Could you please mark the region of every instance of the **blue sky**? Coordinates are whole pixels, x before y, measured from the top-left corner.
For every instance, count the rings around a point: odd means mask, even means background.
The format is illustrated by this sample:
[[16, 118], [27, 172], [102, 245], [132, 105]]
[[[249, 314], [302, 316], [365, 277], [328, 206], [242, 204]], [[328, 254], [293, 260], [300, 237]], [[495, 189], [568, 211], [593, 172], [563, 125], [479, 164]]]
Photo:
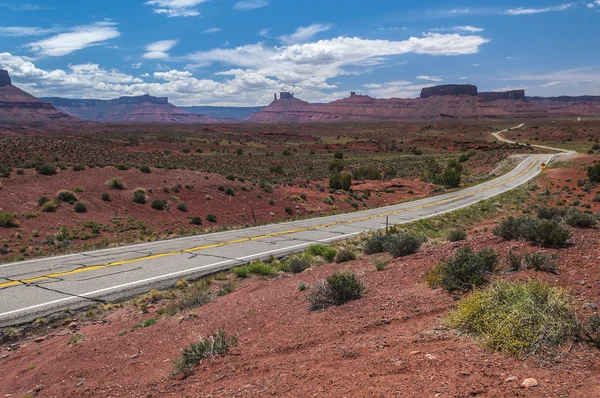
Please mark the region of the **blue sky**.
[[422, 87], [435, 84], [464, 83], [476, 84], [481, 91], [525, 88], [529, 95], [600, 95], [600, 0], [562, 2], [532, 0], [490, 1], [456, 0], [450, 1], [360, 0], [62, 0], [0, 0], [0, 68], [8, 69], [15, 84], [37, 96], [61, 96], [73, 98], [112, 98], [124, 95], [148, 94], [168, 97], [176, 105], [264, 105], [270, 102], [277, 90], [294, 91], [297, 97], [313, 102], [324, 102], [346, 97], [352, 91], [381, 98], [418, 96]]

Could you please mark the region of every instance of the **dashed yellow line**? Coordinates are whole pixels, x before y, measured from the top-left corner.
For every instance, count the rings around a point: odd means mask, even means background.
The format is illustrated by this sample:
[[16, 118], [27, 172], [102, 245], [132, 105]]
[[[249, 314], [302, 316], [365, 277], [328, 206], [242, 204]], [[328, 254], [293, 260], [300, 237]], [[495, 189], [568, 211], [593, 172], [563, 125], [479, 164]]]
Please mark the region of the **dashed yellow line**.
[[509, 179], [486, 188], [483, 188], [473, 192], [427, 204], [399, 210], [342, 221], [338, 221], [315, 226], [283, 231], [262, 235], [206, 245], [176, 251], [161, 253], [153, 255], [98, 265], [79, 268], [73, 270], [49, 274], [25, 279], [17, 281], [12, 281], [0, 284], [0, 289], [21, 285], [25, 285], [51, 279], [56, 279], [71, 275], [105, 269], [112, 267], [176, 255], [184, 253], [189, 253], [241, 243], [302, 232], [325, 228], [337, 225], [357, 222], [394, 215], [410, 211], [431, 207], [472, 196], [510, 182], [518, 178], [535, 167], [542, 156], [539, 156], [536, 160], [523, 171], [517, 175]]

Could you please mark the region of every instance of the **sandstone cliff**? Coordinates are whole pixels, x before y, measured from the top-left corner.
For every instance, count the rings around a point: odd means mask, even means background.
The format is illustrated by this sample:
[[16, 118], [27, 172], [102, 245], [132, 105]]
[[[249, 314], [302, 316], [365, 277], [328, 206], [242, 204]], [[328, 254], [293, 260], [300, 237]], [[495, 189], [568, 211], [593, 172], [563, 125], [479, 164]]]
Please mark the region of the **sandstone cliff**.
[[478, 95], [483, 99], [487, 101], [506, 100], [525, 100], [525, 90], [510, 90], [512, 91], [496, 92], [480, 92]]
[[463, 95], [470, 96], [478, 96], [478, 90], [476, 86], [467, 84], [463, 85], [458, 85], [452, 84], [450, 85], [443, 85], [425, 88], [422, 90], [420, 98], [424, 99], [435, 96], [459, 96]]

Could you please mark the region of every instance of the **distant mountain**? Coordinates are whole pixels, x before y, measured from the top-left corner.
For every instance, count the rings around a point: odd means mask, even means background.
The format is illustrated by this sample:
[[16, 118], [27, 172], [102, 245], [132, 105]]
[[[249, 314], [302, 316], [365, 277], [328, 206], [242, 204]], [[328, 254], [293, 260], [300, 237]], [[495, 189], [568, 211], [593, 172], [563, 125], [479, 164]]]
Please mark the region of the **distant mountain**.
[[72, 120], [71, 117], [57, 110], [50, 104], [46, 103], [24, 91], [12, 85], [11, 79], [7, 70], [0, 70], [0, 123], [20, 123], [24, 124], [41, 122], [56, 121], [65, 121]]
[[528, 101], [540, 107], [547, 109], [548, 112], [556, 116], [600, 116], [600, 96], [560, 96], [558, 97], [527, 97]]
[[167, 97], [156, 97], [148, 95], [125, 97], [109, 100], [85, 99], [71, 99], [55, 97], [46, 97], [41, 99], [51, 104], [64, 113], [83, 120], [102, 122], [130, 122], [153, 123], [172, 123], [195, 124], [213, 123], [217, 121], [207, 116], [190, 113], [169, 103]]
[[253, 114], [259, 112], [265, 108], [265, 106], [253, 107], [238, 107], [216, 106], [192, 106], [184, 107], [180, 106], [179, 108], [190, 113], [204, 115], [217, 119], [245, 119], [249, 117]]

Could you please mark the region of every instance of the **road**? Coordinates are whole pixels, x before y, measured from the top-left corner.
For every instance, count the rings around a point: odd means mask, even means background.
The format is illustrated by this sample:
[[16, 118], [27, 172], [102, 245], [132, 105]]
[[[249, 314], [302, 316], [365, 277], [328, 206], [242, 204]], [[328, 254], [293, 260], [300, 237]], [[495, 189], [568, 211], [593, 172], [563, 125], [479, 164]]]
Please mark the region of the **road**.
[[[540, 145], [531, 144], [531, 146], [545, 150], [555, 151], [560, 153], [564, 155], [575, 155], [578, 153], [575, 151], [569, 150]], [[508, 143], [512, 144], [516, 144], [518, 142], [508, 140], [502, 136], [502, 133], [512, 130], [520, 128], [524, 126], [524, 123], [516, 127], [509, 129], [507, 129], [491, 134], [499, 141]]]
[[80, 309], [98, 302], [112, 301], [144, 293], [154, 288], [168, 288], [181, 279], [192, 279], [247, 263], [252, 260], [284, 255], [300, 251], [315, 243], [328, 243], [349, 238], [365, 232], [385, 228], [388, 218], [390, 225], [407, 223], [463, 208], [506, 192], [526, 183], [540, 173], [543, 163], [549, 163], [555, 155], [531, 155], [509, 173], [491, 181], [459, 191], [407, 203], [358, 212], [243, 229], [95, 251], [0, 265], [0, 327], [19, 324], [68, 309]]

